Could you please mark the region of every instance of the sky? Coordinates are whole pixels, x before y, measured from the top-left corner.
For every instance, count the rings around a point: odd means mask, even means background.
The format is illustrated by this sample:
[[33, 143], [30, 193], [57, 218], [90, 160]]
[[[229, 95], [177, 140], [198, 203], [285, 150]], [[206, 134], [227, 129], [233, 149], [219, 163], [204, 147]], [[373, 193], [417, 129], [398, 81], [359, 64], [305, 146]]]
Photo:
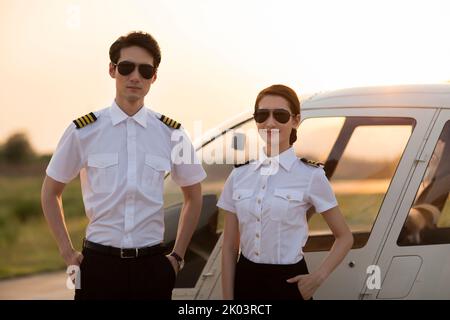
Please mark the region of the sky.
[[159, 42], [162, 52], [162, 59], [157, 78], [146, 99], [147, 106], [182, 123], [188, 132], [192, 131], [195, 121], [203, 120], [203, 129], [209, 129], [247, 109], [251, 109], [260, 90], [274, 83], [286, 84], [301, 94], [358, 86], [415, 83], [438, 83], [450, 80], [450, 42], [448, 38], [450, 27], [450, 1], [442, 0], [375, 0], [306, 1], [228, 0], [148, 0], [111, 1], [99, 0], [0, 0], [0, 144], [12, 133], [19, 131], [27, 133], [35, 149], [40, 153], [53, 151], [64, 130], [74, 118], [110, 105], [115, 96], [114, 81], [108, 75], [108, 48], [120, 36], [134, 30], [142, 30], [151, 33]]

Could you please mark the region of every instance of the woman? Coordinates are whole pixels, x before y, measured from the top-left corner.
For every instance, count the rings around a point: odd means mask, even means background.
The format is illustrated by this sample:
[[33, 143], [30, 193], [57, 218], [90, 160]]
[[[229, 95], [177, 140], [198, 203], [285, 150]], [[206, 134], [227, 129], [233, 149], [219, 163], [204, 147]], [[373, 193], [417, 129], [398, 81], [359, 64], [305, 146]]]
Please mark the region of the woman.
[[[254, 117], [259, 132], [265, 142], [265, 147], [261, 150], [259, 159], [236, 167], [226, 181], [218, 206], [226, 210], [222, 256], [222, 283], [224, 299], [294, 299], [309, 300], [320, 286], [344, 258], [352, 246], [353, 237], [340, 211], [334, 194], [322, 168], [314, 162], [297, 158], [292, 146], [297, 138], [296, 131], [300, 123], [300, 102], [295, 92], [288, 87], [281, 85], [273, 85], [261, 91], [256, 99]], [[306, 213], [311, 206], [315, 207], [316, 212], [321, 213], [329, 226], [335, 238], [334, 244], [327, 256], [317, 269], [309, 274], [303, 255], [302, 249], [308, 237], [308, 229]], [[238, 263], [239, 247], [241, 251]]]

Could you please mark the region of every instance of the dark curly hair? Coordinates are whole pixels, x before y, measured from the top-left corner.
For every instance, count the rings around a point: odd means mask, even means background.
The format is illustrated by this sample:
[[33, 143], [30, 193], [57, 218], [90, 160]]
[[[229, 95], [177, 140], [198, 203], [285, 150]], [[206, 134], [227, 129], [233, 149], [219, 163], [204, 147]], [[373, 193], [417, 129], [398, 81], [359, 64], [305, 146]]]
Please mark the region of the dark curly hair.
[[121, 49], [133, 46], [137, 46], [144, 49], [153, 57], [154, 61], [154, 65], [155, 69], [159, 66], [161, 59], [161, 55], [160, 48], [157, 42], [150, 34], [140, 31], [135, 31], [123, 36], [119, 37], [111, 46], [109, 50], [110, 61], [116, 64], [120, 57], [120, 53]]

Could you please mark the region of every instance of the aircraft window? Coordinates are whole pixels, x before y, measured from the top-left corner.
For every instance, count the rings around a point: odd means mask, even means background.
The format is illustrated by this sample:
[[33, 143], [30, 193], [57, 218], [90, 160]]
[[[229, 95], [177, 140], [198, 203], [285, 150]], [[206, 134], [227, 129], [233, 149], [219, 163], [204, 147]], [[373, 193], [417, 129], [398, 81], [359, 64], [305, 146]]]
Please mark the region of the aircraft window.
[[450, 120], [444, 127], [435, 147], [434, 151], [417, 192], [414, 202], [409, 212], [399, 236], [397, 243], [400, 246], [444, 244], [450, 243], [450, 136]]
[[[185, 268], [178, 274], [175, 286], [177, 288], [194, 288], [207, 261], [223, 229], [223, 212], [216, 205], [226, 179], [231, 172], [235, 163], [240, 163], [254, 157], [255, 150], [250, 150], [249, 145], [253, 146], [252, 139], [258, 139], [258, 134], [253, 121], [247, 121], [231, 131], [221, 134], [197, 151], [199, 158], [204, 160], [202, 164], [207, 174], [207, 178], [202, 183], [203, 207], [198, 227], [193, 236], [185, 256]], [[178, 226], [178, 220], [183, 202], [183, 195], [180, 188], [176, 185], [168, 175], [165, 180], [164, 187], [165, 221], [165, 242], [170, 250], [173, 246]]]
[[[324, 169], [336, 195], [341, 210], [355, 238], [353, 248], [361, 248], [366, 244], [385, 196], [413, 129], [415, 123], [413, 119], [407, 118], [363, 117], [330, 117], [328, 118], [313, 118], [304, 120], [300, 126], [298, 135], [299, 139], [294, 146], [297, 155], [321, 162], [325, 164]], [[316, 251], [329, 250], [333, 244], [334, 238], [327, 224], [320, 214], [314, 214], [314, 207], [308, 212], [310, 237], [303, 251]]]

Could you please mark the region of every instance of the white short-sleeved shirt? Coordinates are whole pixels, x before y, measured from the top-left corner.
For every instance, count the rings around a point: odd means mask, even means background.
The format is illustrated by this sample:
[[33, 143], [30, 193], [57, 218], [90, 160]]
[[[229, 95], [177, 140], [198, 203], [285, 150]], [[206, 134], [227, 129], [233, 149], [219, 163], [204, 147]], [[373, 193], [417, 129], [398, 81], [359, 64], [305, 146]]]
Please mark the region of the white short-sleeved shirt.
[[[46, 170], [48, 176], [62, 183], [68, 183], [79, 174], [86, 213], [89, 219], [86, 235], [88, 240], [105, 245], [123, 248], [142, 247], [162, 243], [164, 234], [163, 185], [164, 174], [170, 171], [172, 179], [180, 186], [187, 186], [195, 184], [203, 180], [207, 176], [197, 158], [193, 147], [184, 130], [171, 128], [159, 120], [160, 115], [143, 106], [132, 118], [124, 113], [115, 102], [111, 106], [94, 113], [98, 120], [78, 130], [73, 123], [66, 129]], [[182, 140], [188, 147], [191, 161], [187, 161], [186, 154], [182, 154], [185, 162], [181, 162], [179, 157], [172, 156], [172, 151]], [[173, 141], [172, 133], [178, 134], [179, 141]]]
[[323, 169], [303, 163], [295, 154], [293, 148], [289, 148], [278, 156], [269, 158], [262, 151], [258, 160], [234, 169], [226, 181], [223, 191], [217, 205], [221, 208], [237, 215], [239, 224], [241, 253], [247, 258], [256, 263], [279, 264], [295, 264], [303, 258], [303, 249], [308, 237], [308, 227], [306, 215], [308, 209], [313, 205], [317, 212], [321, 213], [338, 205], [330, 184], [326, 177]]

